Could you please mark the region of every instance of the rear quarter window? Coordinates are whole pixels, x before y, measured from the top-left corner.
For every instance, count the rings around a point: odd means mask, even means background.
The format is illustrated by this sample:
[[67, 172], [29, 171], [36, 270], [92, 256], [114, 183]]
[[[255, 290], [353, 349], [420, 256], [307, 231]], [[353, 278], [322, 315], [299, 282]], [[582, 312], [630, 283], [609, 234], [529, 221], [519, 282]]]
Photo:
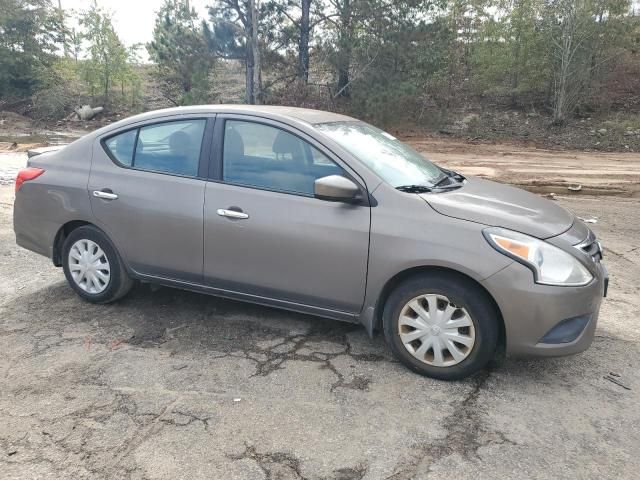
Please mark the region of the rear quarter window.
[[131, 130], [110, 138], [105, 141], [105, 147], [114, 158], [120, 163], [126, 166], [132, 166], [133, 156], [136, 139], [137, 130]]

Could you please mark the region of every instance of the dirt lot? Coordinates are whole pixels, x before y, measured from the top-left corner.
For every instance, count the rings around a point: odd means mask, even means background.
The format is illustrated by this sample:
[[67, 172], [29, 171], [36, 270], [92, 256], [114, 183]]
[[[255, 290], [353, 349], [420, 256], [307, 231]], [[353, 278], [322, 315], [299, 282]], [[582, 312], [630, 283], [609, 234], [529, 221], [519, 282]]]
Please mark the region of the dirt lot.
[[640, 197], [640, 153], [608, 153], [552, 150], [504, 144], [472, 144], [455, 141], [420, 137], [405, 137], [404, 139], [419, 151], [436, 162], [466, 174], [486, 177], [513, 184], [541, 193], [567, 194], [569, 186], [581, 185], [583, 194], [598, 195], [612, 195]]
[[[12, 229], [12, 186], [0, 186], [0, 470], [2, 478], [262, 479], [555, 478], [637, 478], [640, 464], [640, 199], [636, 198], [640, 157], [544, 152], [492, 145], [495, 160], [487, 161], [488, 151], [474, 146], [414, 141], [421, 149], [434, 152], [431, 157], [467, 173], [481, 173], [519, 182], [556, 179], [622, 190], [620, 195], [568, 197], [562, 187], [558, 202], [586, 218], [598, 218], [592, 226], [605, 246], [605, 259], [611, 275], [610, 294], [603, 305], [595, 342], [587, 352], [570, 358], [529, 361], [508, 360], [473, 379], [451, 384], [419, 377], [395, 362], [380, 337], [370, 340], [361, 327], [174, 290], [137, 287], [129, 297], [112, 306], [95, 306], [82, 302], [65, 284], [63, 274], [46, 259], [16, 247]], [[25, 157], [0, 155], [0, 177], [23, 163]]]

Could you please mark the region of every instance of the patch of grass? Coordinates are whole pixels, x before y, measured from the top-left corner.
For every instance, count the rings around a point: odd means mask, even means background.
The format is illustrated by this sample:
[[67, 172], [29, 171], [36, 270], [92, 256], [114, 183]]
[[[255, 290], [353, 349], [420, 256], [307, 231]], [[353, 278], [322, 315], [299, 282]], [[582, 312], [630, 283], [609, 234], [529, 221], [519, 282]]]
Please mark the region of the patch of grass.
[[600, 128], [605, 128], [613, 132], [620, 134], [624, 134], [624, 132], [630, 130], [635, 131], [640, 130], [640, 115], [636, 114], [626, 114], [618, 113], [613, 117], [608, 119], [602, 123]]

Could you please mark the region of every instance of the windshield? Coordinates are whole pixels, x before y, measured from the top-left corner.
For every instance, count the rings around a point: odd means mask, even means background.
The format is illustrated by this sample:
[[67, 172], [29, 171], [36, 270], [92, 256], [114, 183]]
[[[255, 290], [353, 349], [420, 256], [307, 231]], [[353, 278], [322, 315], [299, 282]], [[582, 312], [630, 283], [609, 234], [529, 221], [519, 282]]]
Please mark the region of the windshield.
[[442, 170], [413, 149], [390, 134], [363, 122], [344, 121], [316, 124], [315, 127], [338, 143], [343, 148], [369, 167], [384, 180], [394, 187], [416, 185], [433, 186], [447, 176]]

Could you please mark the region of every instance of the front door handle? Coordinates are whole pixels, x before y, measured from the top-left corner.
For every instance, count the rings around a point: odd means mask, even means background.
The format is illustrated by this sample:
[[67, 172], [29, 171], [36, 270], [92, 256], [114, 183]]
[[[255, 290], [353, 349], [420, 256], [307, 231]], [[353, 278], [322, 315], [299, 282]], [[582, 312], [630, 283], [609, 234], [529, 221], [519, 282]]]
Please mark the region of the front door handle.
[[99, 198], [107, 200], [114, 200], [118, 198], [118, 195], [109, 190], [105, 189], [103, 190], [97, 190], [93, 191], [93, 196]]
[[241, 211], [234, 210], [228, 209], [218, 209], [217, 212], [218, 215], [230, 218], [237, 219], [245, 219], [249, 218], [249, 215]]

